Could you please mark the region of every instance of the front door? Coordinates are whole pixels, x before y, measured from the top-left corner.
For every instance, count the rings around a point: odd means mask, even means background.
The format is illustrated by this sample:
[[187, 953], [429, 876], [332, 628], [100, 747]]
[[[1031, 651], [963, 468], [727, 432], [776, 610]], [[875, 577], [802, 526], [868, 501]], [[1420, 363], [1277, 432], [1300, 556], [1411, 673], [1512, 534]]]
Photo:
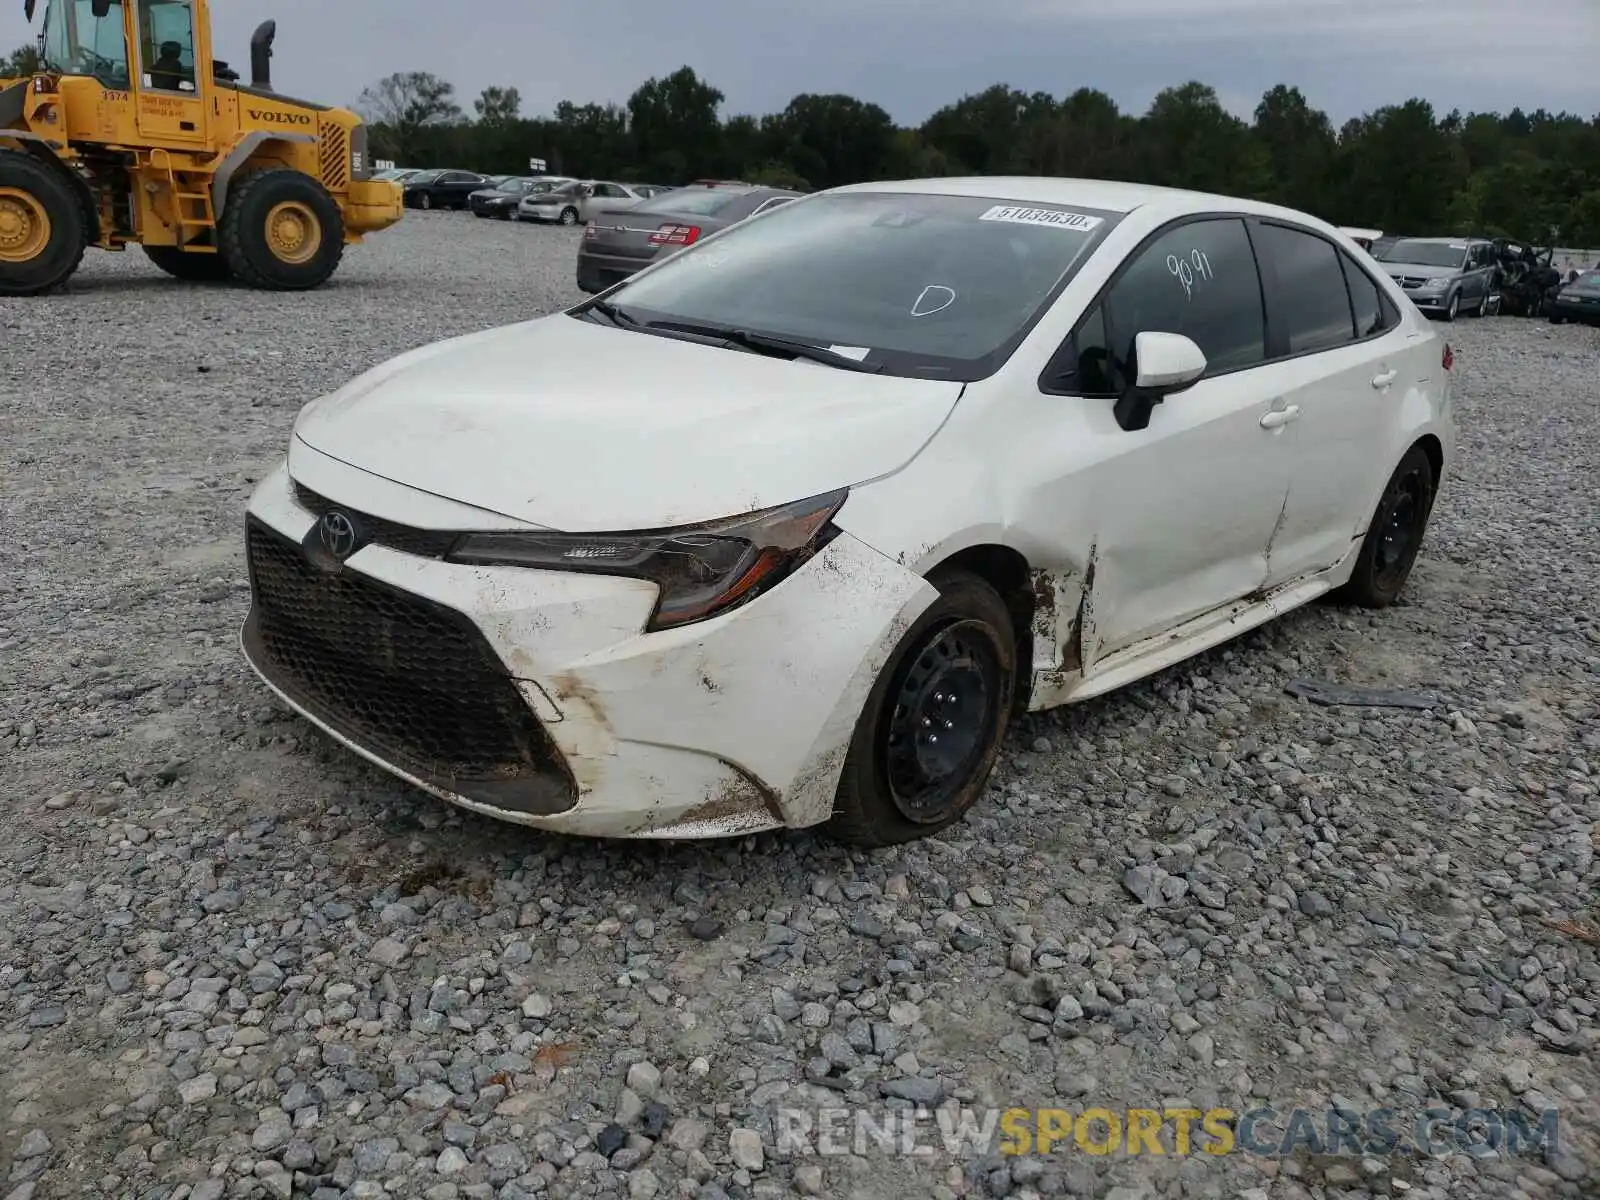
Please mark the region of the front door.
[[[1266, 550], [1288, 494], [1291, 457], [1283, 426], [1272, 418], [1275, 377], [1266, 360], [1264, 307], [1258, 272], [1243, 220], [1210, 218], [1177, 225], [1134, 254], [1120, 276], [1064, 346], [1070, 375], [1059, 378], [1060, 404], [1078, 406], [1062, 430], [1080, 462], [1086, 451], [1093, 465], [1057, 482], [1053, 495], [1036, 498], [1036, 511], [1061, 513], [1068, 527], [1092, 529], [1091, 630], [1084, 624], [1082, 653], [1087, 674], [1096, 660], [1255, 592], [1266, 583]], [[1135, 367], [1129, 359], [1138, 332], [1169, 332], [1190, 336], [1208, 357], [1207, 376], [1157, 405], [1144, 430], [1123, 430], [1112, 409]]]
[[140, 134], [147, 142], [177, 146], [204, 143], [206, 114], [202, 86], [209, 73], [198, 70], [198, 64], [208, 61], [209, 45], [202, 29], [196, 27], [192, 0], [138, 0], [133, 10], [135, 26], [133, 41], [138, 60], [136, 99]]

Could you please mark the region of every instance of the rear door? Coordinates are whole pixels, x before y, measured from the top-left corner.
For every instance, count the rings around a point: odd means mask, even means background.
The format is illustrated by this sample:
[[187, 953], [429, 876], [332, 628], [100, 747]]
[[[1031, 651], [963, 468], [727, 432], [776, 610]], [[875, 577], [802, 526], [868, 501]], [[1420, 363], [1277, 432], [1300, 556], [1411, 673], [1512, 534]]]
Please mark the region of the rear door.
[[1428, 333], [1412, 329], [1362, 264], [1316, 230], [1274, 221], [1258, 221], [1251, 225], [1268, 298], [1270, 351], [1276, 376], [1274, 403], [1290, 416], [1287, 444], [1293, 459], [1290, 490], [1268, 553], [1269, 587], [1339, 564], [1365, 530], [1376, 495], [1395, 466], [1393, 439], [1399, 407], [1411, 390], [1428, 382]]

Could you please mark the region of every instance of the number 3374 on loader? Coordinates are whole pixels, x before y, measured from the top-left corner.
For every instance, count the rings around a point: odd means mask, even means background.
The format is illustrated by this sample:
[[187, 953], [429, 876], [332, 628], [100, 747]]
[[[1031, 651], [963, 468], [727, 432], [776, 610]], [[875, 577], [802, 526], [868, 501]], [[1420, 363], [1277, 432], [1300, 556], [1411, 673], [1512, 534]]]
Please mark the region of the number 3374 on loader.
[[[88, 245], [115, 251], [136, 243], [161, 270], [189, 281], [239, 280], [254, 287], [283, 291], [313, 289], [334, 274], [345, 246], [401, 220], [403, 209], [400, 185], [371, 178], [366, 125], [352, 112], [283, 96], [271, 89], [270, 66], [275, 23], [263, 23], [251, 42], [251, 83], [213, 58], [208, 0], [46, 0], [35, 75], [0, 81], [0, 295], [31, 295], [51, 290], [74, 273]], [[23, 0], [30, 23], [38, 0]]]

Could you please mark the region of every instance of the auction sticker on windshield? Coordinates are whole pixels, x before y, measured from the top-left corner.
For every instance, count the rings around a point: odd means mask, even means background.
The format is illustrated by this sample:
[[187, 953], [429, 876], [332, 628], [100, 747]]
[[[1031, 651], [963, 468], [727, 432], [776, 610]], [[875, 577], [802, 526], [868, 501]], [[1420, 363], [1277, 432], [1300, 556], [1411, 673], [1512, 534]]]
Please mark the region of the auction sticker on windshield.
[[1082, 232], [1093, 230], [1103, 223], [1102, 218], [1061, 210], [1015, 206], [997, 205], [989, 209], [980, 216], [980, 220], [1055, 227]]

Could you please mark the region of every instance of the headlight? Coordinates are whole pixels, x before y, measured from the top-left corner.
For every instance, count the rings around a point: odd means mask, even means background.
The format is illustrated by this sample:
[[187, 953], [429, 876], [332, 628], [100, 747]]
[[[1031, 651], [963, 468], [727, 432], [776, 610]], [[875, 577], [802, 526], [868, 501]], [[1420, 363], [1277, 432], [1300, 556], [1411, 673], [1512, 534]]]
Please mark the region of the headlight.
[[839, 531], [829, 523], [849, 494], [842, 490], [787, 505], [701, 526], [621, 534], [507, 533], [468, 534], [457, 543], [448, 560], [463, 564], [513, 566], [603, 574], [649, 580], [659, 587], [659, 596], [646, 630], [653, 631], [689, 624], [735, 608], [775, 585], [823, 548]]
[[1438, 292], [1445, 288], [1447, 281], [1442, 279], [1429, 279], [1420, 284], [1416, 290], [1423, 292]]

